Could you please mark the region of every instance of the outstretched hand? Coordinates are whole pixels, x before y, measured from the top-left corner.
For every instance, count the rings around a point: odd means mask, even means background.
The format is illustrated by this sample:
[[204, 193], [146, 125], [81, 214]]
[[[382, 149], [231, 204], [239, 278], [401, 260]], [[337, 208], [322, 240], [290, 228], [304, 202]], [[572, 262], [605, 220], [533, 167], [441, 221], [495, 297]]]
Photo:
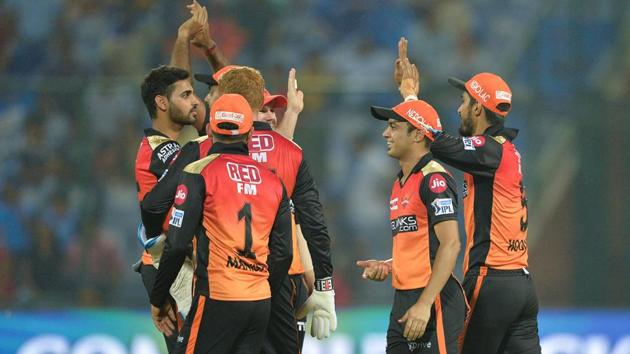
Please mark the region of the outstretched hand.
[[362, 278], [375, 281], [381, 281], [385, 280], [391, 271], [391, 263], [387, 261], [371, 260], [362, 260], [356, 262], [356, 265], [363, 268]]
[[296, 71], [293, 67], [289, 73], [288, 79], [287, 94], [287, 110], [298, 114], [301, 113], [304, 107], [304, 96], [303, 92], [298, 89], [296, 75]]

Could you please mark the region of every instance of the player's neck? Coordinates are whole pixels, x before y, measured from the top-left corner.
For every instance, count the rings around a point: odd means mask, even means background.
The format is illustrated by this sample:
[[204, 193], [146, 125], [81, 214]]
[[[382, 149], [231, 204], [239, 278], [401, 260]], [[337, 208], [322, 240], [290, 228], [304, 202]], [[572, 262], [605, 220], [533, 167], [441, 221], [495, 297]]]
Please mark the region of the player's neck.
[[428, 148], [423, 146], [419, 146], [411, 151], [407, 154], [399, 159], [399, 162], [403, 176], [401, 182], [404, 183], [411, 173], [413, 169], [422, 158], [429, 152]]
[[171, 121], [168, 117], [157, 117], [153, 122], [153, 128], [161, 133], [174, 140], [177, 139], [183, 127], [181, 124], [175, 123]]

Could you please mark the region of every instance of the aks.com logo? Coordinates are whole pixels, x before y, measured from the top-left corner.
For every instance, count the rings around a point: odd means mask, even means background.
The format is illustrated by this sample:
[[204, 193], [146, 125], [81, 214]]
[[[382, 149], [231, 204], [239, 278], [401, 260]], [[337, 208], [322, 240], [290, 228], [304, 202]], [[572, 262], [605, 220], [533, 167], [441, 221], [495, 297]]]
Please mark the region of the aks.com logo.
[[418, 230], [418, 225], [417, 220], [415, 215], [407, 215], [405, 216], [401, 216], [395, 219], [390, 221], [391, 228], [392, 232], [392, 236], [396, 236], [399, 233], [409, 232], [413, 232]]

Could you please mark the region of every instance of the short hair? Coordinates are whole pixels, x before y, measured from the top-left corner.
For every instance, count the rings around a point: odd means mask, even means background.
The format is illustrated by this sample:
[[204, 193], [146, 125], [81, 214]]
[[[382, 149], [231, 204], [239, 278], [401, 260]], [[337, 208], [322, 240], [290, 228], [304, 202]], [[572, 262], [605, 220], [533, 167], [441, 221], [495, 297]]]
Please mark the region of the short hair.
[[153, 69], [152, 69], [144, 79], [141, 85], [141, 96], [147, 110], [152, 119], [156, 119], [157, 108], [155, 102], [155, 96], [161, 95], [169, 97], [174, 89], [173, 84], [179, 81], [188, 79], [190, 75], [188, 71], [179, 68], [162, 65]]
[[[485, 106], [481, 105], [485, 113], [486, 119], [487, 121], [491, 126], [499, 124], [503, 124], [505, 121], [505, 117], [500, 116], [494, 112], [486, 108]], [[469, 96], [470, 100], [469, 102], [469, 106], [472, 106], [475, 102], [479, 101], [472, 97], [469, 93], [465, 91], [465, 93]], [[501, 108], [503, 107], [498, 107]]]
[[[408, 135], [414, 131], [415, 130], [420, 130], [410, 123], [409, 122], [405, 122], [407, 123], [407, 133]], [[425, 136], [424, 142], [426, 147], [428, 148], [432, 142], [432, 141]]]
[[258, 112], [262, 109], [264, 100], [263, 93], [265, 84], [262, 76], [258, 70], [248, 67], [242, 67], [240, 68], [234, 69], [224, 74], [219, 81], [219, 94], [239, 94], [245, 98], [249, 104], [253, 112]]

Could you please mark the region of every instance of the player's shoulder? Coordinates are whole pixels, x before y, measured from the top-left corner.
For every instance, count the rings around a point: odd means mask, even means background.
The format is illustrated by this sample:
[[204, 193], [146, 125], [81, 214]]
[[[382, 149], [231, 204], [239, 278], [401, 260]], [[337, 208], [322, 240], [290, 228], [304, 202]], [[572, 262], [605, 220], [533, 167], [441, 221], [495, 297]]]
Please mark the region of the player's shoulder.
[[203, 170], [203, 169], [220, 156], [220, 154], [212, 154], [197, 161], [193, 162], [189, 164], [184, 168], [184, 172], [190, 173], [193, 174], [200, 174]]
[[301, 152], [302, 150], [301, 146], [299, 145], [294, 141], [290, 139], [275, 131], [270, 131], [265, 133], [273, 134], [271, 135], [280, 142], [286, 146], [291, 149], [296, 150]]
[[445, 168], [442, 164], [435, 160], [430, 160], [425, 166], [421, 168], [421, 171], [424, 176], [435, 173], [447, 174], [450, 175], [449, 171]]

